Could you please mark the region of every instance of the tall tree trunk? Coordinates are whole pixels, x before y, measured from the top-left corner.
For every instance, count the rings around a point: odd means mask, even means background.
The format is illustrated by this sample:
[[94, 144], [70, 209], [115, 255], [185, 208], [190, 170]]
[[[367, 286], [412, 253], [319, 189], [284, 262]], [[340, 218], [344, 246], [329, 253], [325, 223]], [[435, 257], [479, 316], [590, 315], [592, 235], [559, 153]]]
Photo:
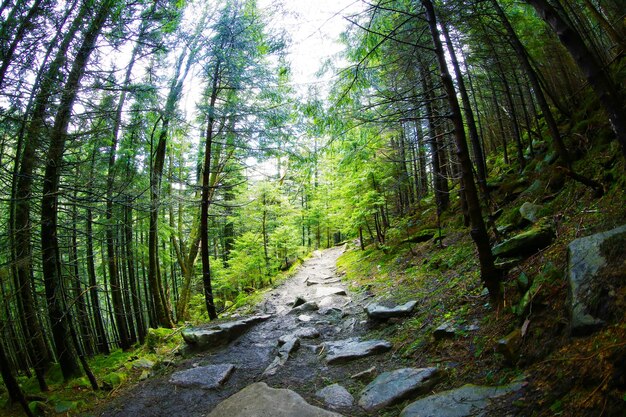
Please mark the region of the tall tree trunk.
[[515, 52], [519, 62], [524, 70], [530, 82], [538, 104], [543, 114], [550, 134], [560, 159], [565, 165], [570, 166], [570, 157], [561, 136], [555, 119], [551, 109], [547, 102], [536, 71], [530, 62], [527, 51], [519, 39], [506, 15], [497, 0], [490, 0], [501, 22], [505, 28], [508, 35], [508, 39]]
[[209, 113], [207, 116], [207, 126], [205, 140], [205, 148], [204, 161], [202, 175], [202, 190], [200, 224], [201, 250], [202, 274], [206, 308], [210, 319], [217, 319], [217, 314], [214, 302], [212, 287], [210, 265], [208, 225], [208, 211], [212, 194], [211, 179], [211, 161], [215, 119], [214, 110], [219, 91], [218, 92], [219, 82], [220, 64], [218, 61], [215, 66], [212, 76], [212, 84], [211, 93], [209, 101]]
[[34, 417], [34, 415], [31, 411], [20, 387], [17, 381], [11, 371], [5, 352], [3, 344], [0, 340], [0, 371], [11, 400], [19, 402], [22, 407], [25, 414], [29, 417]]
[[622, 90], [612, 79], [605, 68], [599, 63], [593, 52], [588, 49], [581, 36], [561, 14], [545, 0], [526, 0], [526, 2], [534, 7], [540, 17], [549, 25], [572, 56], [598, 97], [608, 116], [612, 128], [621, 147], [622, 154], [626, 159], [626, 112], [625, 101], [622, 95]]
[[30, 219], [33, 179], [37, 160], [36, 152], [40, 145], [40, 138], [43, 134], [46, 121], [46, 114], [52, 95], [57, 91], [62, 68], [66, 62], [69, 48], [79, 29], [88, 10], [87, 4], [83, 4], [60, 44], [57, 52], [47, 71], [41, 78], [41, 84], [35, 100], [31, 120], [26, 129], [19, 167], [19, 173], [17, 179], [14, 205], [15, 221], [15, 252], [17, 268], [16, 280], [20, 299], [22, 327], [27, 341], [27, 350], [31, 357], [41, 390], [47, 390], [44, 375], [47, 368], [51, 361], [47, 351], [44, 331], [38, 319], [33, 294], [31, 290], [33, 275], [31, 238], [32, 234], [32, 224]]
[[469, 96], [451, 38], [446, 24], [442, 23], [441, 25], [443, 33], [451, 59], [461, 98], [467, 126], [473, 153], [479, 187], [486, 202], [489, 201], [489, 192], [486, 183], [487, 174], [485, 169], [486, 165], [484, 154], [482, 148], [480, 137], [477, 130], [476, 123], [472, 109]]
[[428, 68], [422, 67], [421, 72], [422, 83], [426, 99], [426, 113], [428, 124], [429, 135], [428, 142], [431, 149], [431, 159], [432, 167], [433, 185], [438, 212], [440, 214], [448, 208], [449, 204], [449, 199], [447, 179], [441, 166], [441, 160], [440, 153], [443, 151], [440, 148], [436, 126], [436, 118], [434, 110], [434, 95], [432, 83], [430, 78], [431, 76]]
[[461, 111], [457, 98], [453, 83], [448, 70], [446, 59], [441, 42], [434, 8], [431, 0], [420, 0], [426, 11], [426, 16], [438, 61], [442, 84], [448, 99], [452, 112], [451, 116], [454, 127], [454, 136], [457, 148], [457, 153], [461, 167], [461, 172], [471, 224], [471, 236], [477, 247], [481, 272], [481, 278], [490, 295], [492, 301], [500, 303], [500, 276], [494, 265], [494, 261], [489, 242], [487, 231], [483, 220], [477, 192], [472, 172], [472, 165], [466, 140]]
[[18, 45], [23, 39], [24, 36], [34, 23], [33, 21], [39, 14], [43, 12], [43, 9], [41, 4], [43, 0], [35, 0], [29, 11], [25, 17], [21, 19], [20, 26], [18, 27], [15, 35], [7, 50], [5, 51], [0, 47], [2, 54], [0, 57], [0, 62], [3, 62], [0, 66], [0, 89], [4, 82], [7, 70], [12, 60]]
[[41, 228], [42, 262], [44, 282], [52, 330], [56, 349], [64, 378], [68, 379], [80, 375], [81, 371], [77, 361], [76, 352], [70, 337], [69, 330], [70, 313], [67, 309], [64, 292], [57, 232], [58, 228], [58, 194], [65, 143], [73, 105], [78, 93], [78, 88], [86, 67], [88, 60], [113, 5], [113, 0], [105, 0], [100, 7], [87, 28], [84, 38], [73, 63], [64, 88], [49, 139], [49, 145], [43, 183], [43, 196], [41, 206]]
[[87, 208], [86, 219], [86, 245], [87, 271], [89, 279], [89, 292], [91, 303], [92, 315], [95, 326], [96, 340], [96, 345], [99, 352], [106, 355], [110, 353], [106, 332], [101, 312], [99, 295], [98, 293], [99, 287], [95, 270], [95, 256], [93, 246], [93, 214], [91, 208]]

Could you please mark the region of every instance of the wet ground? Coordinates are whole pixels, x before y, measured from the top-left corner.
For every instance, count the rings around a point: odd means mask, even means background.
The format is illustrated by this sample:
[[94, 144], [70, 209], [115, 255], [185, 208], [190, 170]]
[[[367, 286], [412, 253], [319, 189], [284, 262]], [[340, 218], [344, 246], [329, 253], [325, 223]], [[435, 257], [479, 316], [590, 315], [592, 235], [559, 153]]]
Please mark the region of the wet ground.
[[[354, 395], [356, 400], [363, 384], [349, 377], [376, 365], [379, 372], [393, 367], [394, 358], [391, 352], [381, 354], [339, 365], [328, 365], [324, 359], [325, 351], [319, 346], [324, 342], [364, 336], [368, 326], [363, 308], [367, 301], [361, 296], [350, 292], [337, 274], [335, 264], [343, 250], [340, 246], [323, 251], [317, 252], [303, 264], [297, 274], [270, 292], [264, 301], [257, 308], [257, 312], [272, 315], [268, 320], [255, 326], [238, 339], [216, 350], [197, 354], [180, 361], [165, 374], [153, 377], [114, 398], [95, 415], [110, 417], [136, 416], [149, 417], [205, 416], [221, 401], [252, 383], [262, 381], [275, 388], [288, 388], [297, 392], [310, 403], [327, 409], [315, 396], [316, 391], [334, 383], [339, 383]], [[171, 372], [212, 364], [233, 364], [237, 369], [221, 388], [214, 390], [177, 387], [169, 382]], [[287, 362], [272, 376], [263, 375], [264, 371], [277, 355], [279, 338], [306, 327], [315, 327], [321, 335], [314, 339], [301, 339], [301, 347], [291, 354]], [[293, 303], [297, 297], [316, 302], [321, 307], [318, 311], [295, 314], [291, 313]], [[345, 415], [354, 416], [369, 415], [357, 406], [335, 410]], [[342, 288], [346, 295], [327, 295]]]

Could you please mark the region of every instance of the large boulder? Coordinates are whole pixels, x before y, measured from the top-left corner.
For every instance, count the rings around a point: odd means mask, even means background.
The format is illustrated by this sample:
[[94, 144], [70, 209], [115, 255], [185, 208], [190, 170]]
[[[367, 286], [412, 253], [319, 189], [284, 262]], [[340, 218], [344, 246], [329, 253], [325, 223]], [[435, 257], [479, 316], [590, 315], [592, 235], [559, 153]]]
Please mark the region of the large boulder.
[[442, 392], [423, 398], [412, 403], [402, 410], [400, 417], [458, 417], [483, 416], [485, 408], [489, 405], [490, 400], [500, 397], [508, 393], [519, 390], [522, 385], [518, 383], [506, 386], [500, 387], [479, 386], [468, 384], [456, 389]]
[[390, 318], [399, 317], [404, 317], [410, 315], [417, 303], [417, 301], [413, 300], [401, 305], [392, 307], [388, 307], [377, 303], [373, 303], [369, 304], [366, 308], [366, 312], [369, 318], [375, 320], [386, 320]]
[[390, 342], [383, 340], [372, 340], [362, 341], [357, 338], [348, 339], [323, 343], [328, 352], [326, 358], [327, 364], [332, 364], [345, 362], [385, 352], [393, 348]]
[[261, 382], [250, 385], [219, 404], [207, 417], [260, 417], [265, 416], [270, 417], [341, 417], [340, 414], [322, 409], [309, 404], [299, 395], [295, 392], [287, 389], [274, 389]]
[[621, 274], [622, 278], [626, 277], [626, 224], [612, 230], [577, 239], [571, 242], [568, 247], [568, 275], [570, 299], [571, 331], [574, 335], [586, 334], [596, 329], [604, 323], [606, 319], [610, 318], [612, 306], [612, 298], [616, 292], [614, 286], [619, 285], [619, 281], [614, 274]]
[[368, 411], [375, 411], [402, 401], [421, 392], [425, 392], [431, 388], [438, 379], [439, 369], [432, 367], [430, 368], [405, 368], [383, 373], [366, 386], [362, 393], [358, 403], [362, 407]]
[[529, 256], [550, 245], [553, 241], [555, 237], [555, 233], [554, 226], [548, 221], [544, 221], [537, 222], [532, 228], [513, 237], [493, 247], [492, 252], [494, 256], [501, 257], [506, 257]]
[[203, 328], [199, 327], [195, 328], [189, 328], [182, 331], [181, 334], [185, 342], [192, 348], [196, 350], [205, 350], [224, 345], [237, 338], [247, 331], [251, 327], [270, 318], [269, 314], [249, 317], [244, 319], [219, 324]]

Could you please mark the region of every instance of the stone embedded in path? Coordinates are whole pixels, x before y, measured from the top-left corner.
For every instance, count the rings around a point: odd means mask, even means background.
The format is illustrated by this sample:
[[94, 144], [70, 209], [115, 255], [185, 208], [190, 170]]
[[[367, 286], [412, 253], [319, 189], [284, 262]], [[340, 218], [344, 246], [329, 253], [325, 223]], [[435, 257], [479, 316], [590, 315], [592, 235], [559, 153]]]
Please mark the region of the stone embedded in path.
[[296, 307], [292, 308], [289, 312], [289, 314], [295, 314], [303, 312], [310, 312], [319, 310], [319, 306], [316, 302], [312, 301], [310, 301], [302, 304]]
[[234, 365], [230, 364], [222, 364], [218, 365], [211, 365], [193, 368], [173, 373], [169, 380], [172, 384], [183, 387], [189, 387], [207, 389], [216, 389], [223, 385], [235, 369]]
[[626, 262], [626, 252], [624, 248], [626, 244], [626, 224], [612, 230], [577, 239], [571, 242], [568, 247], [568, 275], [570, 298], [571, 332], [575, 335], [586, 334], [596, 329], [603, 324], [606, 317], [602, 317], [602, 311], [610, 311], [613, 303], [611, 292], [609, 286], [620, 285], [615, 278], [609, 283], [603, 281], [602, 273], [610, 275], [614, 271], [622, 271]]
[[354, 403], [354, 397], [342, 386], [338, 384], [332, 384], [316, 392], [315, 396], [322, 400], [325, 404], [334, 409], [342, 407], [351, 407]]
[[337, 295], [346, 296], [347, 294], [345, 290], [345, 289], [338, 287], [320, 287], [316, 289], [316, 297], [320, 298], [332, 295]]
[[352, 338], [338, 341], [324, 343], [325, 348], [328, 352], [326, 358], [327, 363], [330, 364], [345, 362], [376, 354], [385, 352], [391, 349], [392, 345], [388, 341], [382, 340], [373, 340], [361, 341], [357, 338]]
[[295, 337], [307, 339], [314, 339], [320, 337], [320, 332], [314, 327], [303, 327], [295, 332], [294, 335]]
[[186, 343], [195, 349], [200, 350], [209, 349], [226, 344], [240, 336], [251, 327], [258, 323], [269, 319], [272, 315], [259, 315], [235, 321], [223, 323], [205, 328], [189, 328], [182, 331], [181, 334]]
[[437, 380], [439, 375], [439, 369], [432, 367], [428, 368], [405, 368], [381, 374], [369, 384], [366, 387], [362, 392], [358, 404], [366, 410], [371, 412], [382, 409], [387, 406], [395, 404], [416, 394], [426, 391], [432, 387]]
[[300, 296], [298, 296], [293, 303], [293, 306], [294, 308], [304, 304], [308, 301], [307, 300]]
[[286, 389], [275, 389], [268, 386], [262, 382], [250, 385], [227, 399], [218, 405], [207, 417], [260, 417], [265, 416], [270, 417], [341, 417], [341, 414], [329, 411], [310, 405], [299, 395], [293, 391]]
[[265, 370], [263, 373], [264, 376], [269, 376], [275, 374], [279, 368], [285, 364], [289, 358], [290, 354], [292, 353], [300, 347], [300, 339], [292, 335], [287, 335], [281, 337], [278, 342], [279, 344], [278, 354], [273, 361]]
[[391, 318], [398, 317], [402, 317], [410, 315], [417, 303], [417, 301], [413, 300], [401, 305], [393, 307], [389, 307], [376, 303], [369, 304], [366, 308], [367, 315], [370, 319], [381, 320], [385, 320]]
[[400, 417], [466, 417], [479, 415], [483, 415], [483, 411], [489, 404], [490, 400], [520, 389], [522, 384], [517, 383], [501, 387], [494, 387], [478, 386], [469, 384], [456, 389], [442, 392], [423, 398], [412, 403], [402, 410]]
[[298, 316], [298, 319], [300, 322], [307, 323], [313, 320], [313, 317], [312, 317], [308, 315], [302, 314]]

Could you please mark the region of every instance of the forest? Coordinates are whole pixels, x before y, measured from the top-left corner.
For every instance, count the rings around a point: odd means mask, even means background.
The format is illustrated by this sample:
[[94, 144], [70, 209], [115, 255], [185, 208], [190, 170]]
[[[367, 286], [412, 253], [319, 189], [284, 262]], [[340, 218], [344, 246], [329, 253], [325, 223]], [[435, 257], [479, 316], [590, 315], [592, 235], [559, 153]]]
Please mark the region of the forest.
[[[543, 281], [529, 292], [513, 290], [521, 276], [541, 275], [549, 264], [562, 277], [570, 240], [626, 224], [626, 8], [623, 0], [359, 0], [359, 12], [343, 16], [342, 52], [320, 65], [319, 75], [330, 75], [332, 81], [297, 85], [290, 60], [291, 31], [280, 23], [288, 16], [283, 3], [255, 0], [2, 0], [0, 7], [0, 365], [6, 389], [0, 391], [7, 415], [52, 415], [40, 405], [48, 402], [58, 413], [76, 413], [81, 408], [66, 388], [80, 379], [85, 391], [104, 389], [99, 362], [141, 351], [156, 339], [185, 326], [206, 323], [253, 305], [265, 291], [290, 276], [312, 251], [347, 244], [349, 248], [342, 262], [357, 291], [366, 288], [376, 294], [414, 292], [419, 267], [439, 276], [449, 311], [458, 311], [460, 297], [485, 296], [490, 309], [483, 313], [502, 335], [522, 323], [547, 323], [531, 343], [547, 346], [525, 365], [537, 364], [573, 344], [589, 343], [573, 356], [583, 357], [599, 349], [606, 364], [576, 398], [566, 396], [576, 381], [546, 402], [518, 415], [584, 415], [594, 409], [616, 416], [626, 400], [624, 374], [611, 377], [624, 362], [626, 286], [623, 246], [613, 251], [621, 261], [606, 288], [613, 295], [606, 321], [611, 327], [583, 342], [564, 340], [565, 330], [549, 320], [550, 312], [528, 313], [528, 305], [562, 305], [568, 293], [563, 282]], [[520, 257], [498, 256], [498, 245], [526, 227], [517, 210], [526, 201], [540, 212], [533, 228], [552, 227], [551, 241]], [[407, 340], [424, 327], [422, 322], [401, 332]], [[408, 342], [402, 352], [410, 358], [421, 345]], [[546, 385], [553, 377], [548, 371], [538, 371]], [[514, 311], [526, 296], [525, 312]]]

